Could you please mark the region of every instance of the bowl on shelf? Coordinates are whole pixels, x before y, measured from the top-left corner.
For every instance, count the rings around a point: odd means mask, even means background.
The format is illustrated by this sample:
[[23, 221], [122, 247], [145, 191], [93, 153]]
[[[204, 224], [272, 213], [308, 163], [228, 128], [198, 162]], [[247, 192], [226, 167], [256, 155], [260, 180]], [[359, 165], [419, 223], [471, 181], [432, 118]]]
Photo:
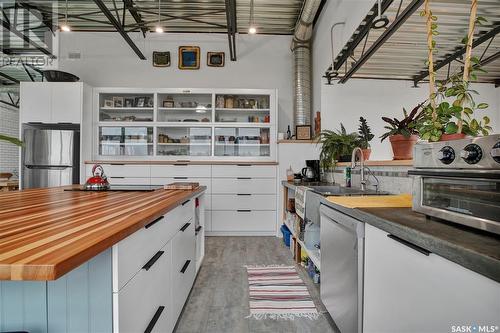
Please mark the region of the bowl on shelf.
[[80, 80], [77, 76], [70, 73], [65, 72], [56, 70], [45, 70], [44, 72], [43, 70], [43, 75], [46, 81], [51, 82], [77, 82]]
[[0, 181], [8, 181], [13, 175], [12, 173], [0, 173]]

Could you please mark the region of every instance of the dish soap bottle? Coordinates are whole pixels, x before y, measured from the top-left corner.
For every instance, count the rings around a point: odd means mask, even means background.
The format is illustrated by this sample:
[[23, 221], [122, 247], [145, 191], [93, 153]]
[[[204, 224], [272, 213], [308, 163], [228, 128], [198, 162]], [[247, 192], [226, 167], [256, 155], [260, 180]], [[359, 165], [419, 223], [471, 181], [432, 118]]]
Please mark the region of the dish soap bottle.
[[352, 173], [351, 167], [346, 167], [344, 171], [345, 182], [345, 186], [350, 188], [351, 187]]

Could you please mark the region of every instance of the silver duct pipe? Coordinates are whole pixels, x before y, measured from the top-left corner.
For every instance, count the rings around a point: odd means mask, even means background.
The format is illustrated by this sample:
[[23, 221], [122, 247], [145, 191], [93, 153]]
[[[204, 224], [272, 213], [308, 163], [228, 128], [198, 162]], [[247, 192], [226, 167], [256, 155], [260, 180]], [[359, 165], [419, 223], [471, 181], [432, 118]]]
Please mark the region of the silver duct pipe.
[[294, 119], [295, 125], [311, 125], [311, 97], [312, 93], [311, 76], [311, 59], [310, 40], [312, 36], [313, 28], [312, 24], [322, 0], [306, 0], [302, 9], [301, 15], [296, 26], [291, 48], [293, 55], [294, 79]]

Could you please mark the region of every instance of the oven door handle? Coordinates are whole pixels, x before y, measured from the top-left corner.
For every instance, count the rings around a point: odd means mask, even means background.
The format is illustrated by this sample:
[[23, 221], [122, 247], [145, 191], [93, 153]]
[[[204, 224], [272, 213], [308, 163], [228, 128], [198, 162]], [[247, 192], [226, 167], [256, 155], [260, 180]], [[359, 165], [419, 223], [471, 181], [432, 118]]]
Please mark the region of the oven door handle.
[[408, 170], [408, 175], [421, 176], [427, 177], [446, 178], [451, 178], [474, 179], [496, 179], [500, 180], [500, 171], [496, 170], [479, 170], [467, 171], [463, 170], [435, 169], [415, 169], [411, 170]]

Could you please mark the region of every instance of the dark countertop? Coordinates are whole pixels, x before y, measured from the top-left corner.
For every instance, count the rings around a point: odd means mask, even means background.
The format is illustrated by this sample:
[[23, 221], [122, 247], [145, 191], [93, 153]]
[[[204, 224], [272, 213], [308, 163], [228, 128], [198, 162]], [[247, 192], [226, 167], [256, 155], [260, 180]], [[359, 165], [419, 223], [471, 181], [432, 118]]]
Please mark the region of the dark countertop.
[[431, 252], [496, 281], [500, 283], [500, 236], [445, 222], [428, 219], [425, 215], [414, 212], [409, 208], [370, 208], [352, 209], [335, 204], [323, 199], [321, 203], [361, 221], [369, 224], [423, 248]]

